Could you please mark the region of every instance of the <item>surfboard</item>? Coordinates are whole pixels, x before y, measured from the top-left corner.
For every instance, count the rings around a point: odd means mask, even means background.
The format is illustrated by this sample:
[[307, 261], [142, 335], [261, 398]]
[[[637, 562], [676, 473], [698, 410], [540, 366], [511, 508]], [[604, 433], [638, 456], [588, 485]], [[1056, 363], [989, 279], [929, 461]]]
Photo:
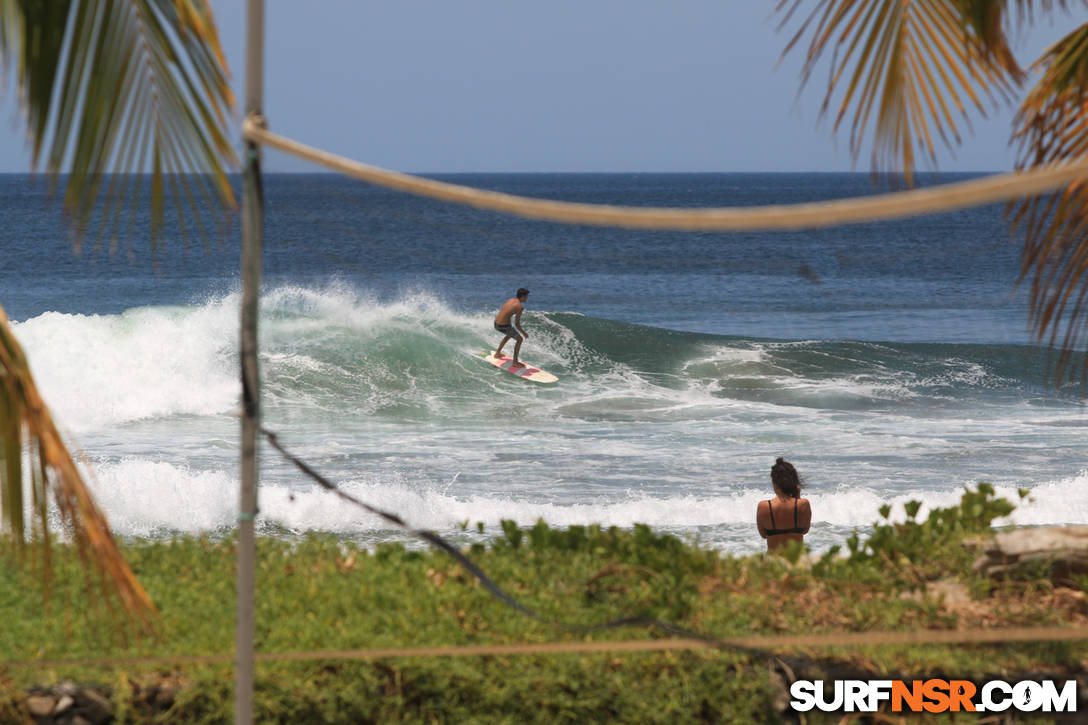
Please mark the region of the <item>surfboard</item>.
[[517, 377], [534, 382], [547, 384], [554, 383], [558, 380], [556, 376], [530, 364], [520, 361], [517, 367], [513, 366], [513, 358], [502, 353], [497, 359], [492, 352], [482, 353], [485, 360], [494, 366]]

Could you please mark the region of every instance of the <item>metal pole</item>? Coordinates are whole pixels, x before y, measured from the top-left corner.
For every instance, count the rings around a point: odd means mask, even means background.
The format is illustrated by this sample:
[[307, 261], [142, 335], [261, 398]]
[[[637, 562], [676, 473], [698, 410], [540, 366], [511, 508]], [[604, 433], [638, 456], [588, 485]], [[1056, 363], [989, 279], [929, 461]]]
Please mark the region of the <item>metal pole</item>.
[[[243, 411], [241, 432], [240, 499], [238, 529], [235, 707], [235, 724], [251, 725], [253, 720], [254, 678], [255, 665], [254, 636], [255, 630], [254, 607], [256, 557], [255, 532], [255, 517], [257, 513], [257, 437], [260, 419], [259, 371], [257, 362], [259, 294], [262, 266], [263, 204], [259, 146], [247, 141], [244, 154], [242, 217], [242, 295], [240, 351]], [[259, 116], [262, 111], [264, 35], [264, 0], [247, 0], [245, 112], [247, 116]]]

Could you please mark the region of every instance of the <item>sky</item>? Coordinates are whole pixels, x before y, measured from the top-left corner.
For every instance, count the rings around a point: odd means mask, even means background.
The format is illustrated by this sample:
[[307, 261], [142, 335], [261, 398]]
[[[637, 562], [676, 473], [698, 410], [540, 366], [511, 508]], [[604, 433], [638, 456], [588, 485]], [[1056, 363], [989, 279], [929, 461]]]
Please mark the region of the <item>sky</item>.
[[[828, 119], [820, 120], [821, 95], [815, 86], [799, 95], [800, 52], [779, 61], [792, 32], [777, 30], [776, 0], [554, 0], [533, 3], [504, 0], [397, 0], [389, 3], [358, 0], [266, 0], [265, 115], [273, 131], [357, 160], [407, 172], [649, 172], [830, 171], [869, 170], [867, 153], [855, 164], [844, 132], [833, 135]], [[942, 148], [938, 168], [943, 171], [997, 171], [1011, 169], [1016, 157], [1008, 145], [1013, 110], [1000, 108], [972, 118], [973, 131], [954, 152]], [[244, 98], [245, 0], [211, 0], [240, 104]], [[3, 98], [11, 116], [10, 133], [0, 139], [0, 172], [20, 172], [30, 168], [25, 139], [10, 86]], [[1025, 66], [1047, 45], [1088, 17], [1088, 11], [1042, 23], [1018, 40], [1014, 48]], [[317, 167], [271, 151], [264, 162], [267, 171], [321, 171]]]

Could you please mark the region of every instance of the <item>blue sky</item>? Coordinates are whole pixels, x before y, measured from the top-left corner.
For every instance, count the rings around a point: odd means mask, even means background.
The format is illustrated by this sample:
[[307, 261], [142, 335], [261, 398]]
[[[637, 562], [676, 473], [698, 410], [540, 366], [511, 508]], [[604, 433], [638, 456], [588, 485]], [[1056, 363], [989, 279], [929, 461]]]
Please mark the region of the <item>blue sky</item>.
[[[396, 0], [392, 2], [268, 0], [265, 109], [272, 130], [368, 163], [414, 172], [609, 171], [817, 171], [868, 170], [867, 155], [855, 166], [848, 151], [846, 133], [833, 138], [829, 122], [819, 120], [820, 95], [815, 87], [798, 97], [799, 53], [778, 64], [790, 32], [777, 32], [772, 0], [560, 0], [532, 3], [503, 0]], [[974, 131], [955, 152], [942, 151], [939, 169], [954, 171], [1007, 170], [1015, 160], [1007, 144], [1013, 111], [999, 108], [986, 119], [973, 115]], [[212, 0], [240, 103], [243, 95], [244, 0]], [[29, 162], [12, 92], [6, 94], [12, 131], [0, 143], [0, 171], [25, 171]], [[1043, 24], [1019, 40], [1016, 49], [1025, 64], [1087, 14]], [[270, 171], [316, 171], [320, 169], [272, 152], [265, 163]]]

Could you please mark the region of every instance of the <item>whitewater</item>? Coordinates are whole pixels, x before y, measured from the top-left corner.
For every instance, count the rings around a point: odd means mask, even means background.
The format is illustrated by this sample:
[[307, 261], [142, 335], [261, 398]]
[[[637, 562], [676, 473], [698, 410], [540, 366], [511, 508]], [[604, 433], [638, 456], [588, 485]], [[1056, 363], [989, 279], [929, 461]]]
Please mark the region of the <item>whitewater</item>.
[[[520, 523], [631, 525], [640, 522], [732, 552], [759, 550], [752, 523], [757, 502], [769, 496], [768, 467], [779, 454], [797, 462], [817, 514], [809, 542], [819, 551], [874, 521], [880, 504], [921, 500], [927, 507], [954, 504], [964, 486], [987, 480], [1013, 501], [1018, 487], [1031, 489], [1031, 500], [1004, 523], [1053, 524], [1086, 520], [1088, 505], [1079, 493], [1088, 481], [1080, 446], [1085, 419], [1077, 401], [1040, 389], [1027, 394], [1020, 376], [1027, 362], [1005, 346], [753, 339], [668, 330], [560, 311], [531, 311], [523, 322], [533, 332], [524, 354], [562, 378], [556, 386], [537, 386], [497, 372], [474, 355], [493, 343], [488, 312], [458, 312], [424, 291], [382, 301], [342, 283], [318, 288], [286, 285], [267, 289], [262, 298], [261, 347], [264, 423], [291, 449], [354, 496], [401, 515], [414, 526], [471, 537], [478, 521], [493, 533], [503, 518]], [[237, 293], [189, 305], [132, 308], [119, 314], [45, 313], [15, 324], [50, 407], [86, 455], [94, 491], [121, 536], [165, 537], [180, 533], [227, 532], [237, 509]], [[260, 530], [277, 536], [326, 531], [368, 543], [403, 538], [386, 523], [313, 486], [266, 445], [261, 451]]]

